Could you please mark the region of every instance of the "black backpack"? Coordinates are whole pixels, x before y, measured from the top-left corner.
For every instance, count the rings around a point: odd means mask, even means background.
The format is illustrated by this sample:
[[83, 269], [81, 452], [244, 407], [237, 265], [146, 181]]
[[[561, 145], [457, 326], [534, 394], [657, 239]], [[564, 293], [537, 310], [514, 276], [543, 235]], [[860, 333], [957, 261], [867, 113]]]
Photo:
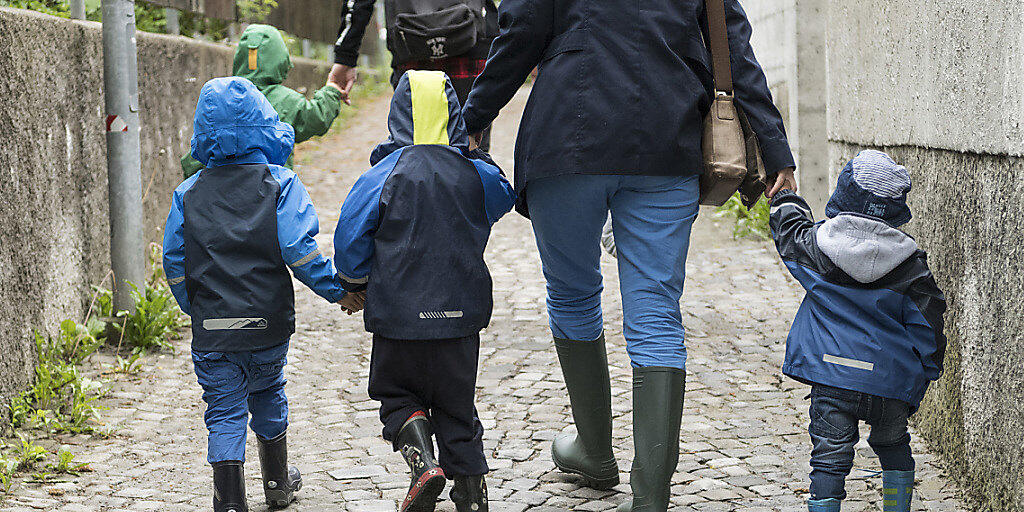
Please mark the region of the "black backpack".
[[392, 52], [396, 62], [401, 63], [417, 60], [440, 59], [462, 55], [473, 49], [477, 43], [487, 37], [487, 25], [485, 19], [489, 14], [488, 10], [492, 8], [490, 0], [385, 0], [388, 45]]

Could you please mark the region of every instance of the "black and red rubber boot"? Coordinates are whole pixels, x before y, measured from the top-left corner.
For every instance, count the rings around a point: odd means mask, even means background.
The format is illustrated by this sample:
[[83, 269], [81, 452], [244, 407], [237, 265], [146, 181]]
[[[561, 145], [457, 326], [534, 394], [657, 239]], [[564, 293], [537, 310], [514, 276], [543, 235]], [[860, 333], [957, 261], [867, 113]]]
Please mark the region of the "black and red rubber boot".
[[411, 469], [412, 475], [410, 488], [399, 510], [401, 512], [433, 512], [436, 506], [437, 498], [443, 490], [446, 484], [445, 474], [438, 464], [435, 455], [429, 420], [423, 412], [419, 411], [411, 416], [401, 428], [394, 442], [395, 448], [400, 452]]

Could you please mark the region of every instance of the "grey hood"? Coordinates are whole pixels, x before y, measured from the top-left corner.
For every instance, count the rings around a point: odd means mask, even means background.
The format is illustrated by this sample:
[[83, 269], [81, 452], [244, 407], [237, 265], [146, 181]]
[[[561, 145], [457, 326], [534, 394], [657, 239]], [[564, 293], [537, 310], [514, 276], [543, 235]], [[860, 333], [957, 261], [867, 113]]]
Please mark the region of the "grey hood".
[[871, 283], [883, 277], [905, 261], [919, 249], [916, 242], [908, 235], [878, 220], [852, 214], [841, 214], [819, 225], [816, 234], [816, 242], [823, 253], [837, 266], [858, 282], [863, 283]]

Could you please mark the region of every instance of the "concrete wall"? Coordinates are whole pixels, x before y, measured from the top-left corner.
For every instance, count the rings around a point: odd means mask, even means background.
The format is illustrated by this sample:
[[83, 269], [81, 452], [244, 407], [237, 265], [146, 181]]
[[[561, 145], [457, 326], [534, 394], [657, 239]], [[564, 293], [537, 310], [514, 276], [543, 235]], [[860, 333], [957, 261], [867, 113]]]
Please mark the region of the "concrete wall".
[[825, 103], [824, 0], [757, 0], [743, 3], [753, 29], [752, 43], [757, 57], [764, 70], [776, 104], [783, 116], [791, 145], [797, 159], [799, 187], [817, 216], [822, 216], [828, 192], [828, 155], [825, 127]]
[[[101, 36], [99, 23], [70, 21], [21, 10], [0, 8], [0, 165], [0, 354], [0, 405], [28, 382], [34, 359], [30, 336], [32, 329], [53, 329], [62, 318], [81, 318], [86, 311], [89, 286], [100, 282], [110, 266], [104, 128]], [[191, 118], [201, 85], [210, 78], [229, 74], [233, 48], [184, 38], [140, 33], [138, 38], [143, 190], [146, 233], [150, 240], [159, 241], [172, 190], [182, 179], [178, 159], [187, 149], [191, 135]], [[297, 58], [288, 84], [300, 90], [317, 88], [326, 81], [327, 65]]]
[[943, 379], [933, 384], [915, 421], [920, 431], [949, 464], [949, 471], [971, 495], [971, 510], [1024, 511], [1024, 411], [1024, 173], [1024, 42], [1022, 3], [1017, 0], [965, 3], [958, 0], [864, 0], [859, 2], [828, 0], [828, 128], [832, 179], [849, 157], [867, 146], [888, 151], [910, 170], [915, 186], [909, 198], [915, 218], [907, 228], [929, 253], [929, 261], [949, 302], [946, 331], [950, 342]]

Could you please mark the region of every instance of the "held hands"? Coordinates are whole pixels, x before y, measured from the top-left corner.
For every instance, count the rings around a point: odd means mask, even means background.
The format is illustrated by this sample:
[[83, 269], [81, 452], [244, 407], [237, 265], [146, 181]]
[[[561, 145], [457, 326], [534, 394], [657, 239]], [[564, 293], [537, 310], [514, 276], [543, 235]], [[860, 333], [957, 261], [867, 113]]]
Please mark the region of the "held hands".
[[363, 309], [365, 305], [366, 295], [366, 291], [351, 293], [347, 293], [342, 299], [337, 302], [347, 314], [351, 315]]
[[328, 77], [327, 85], [336, 88], [341, 94], [341, 101], [348, 105], [351, 105], [350, 94], [357, 78], [357, 72], [355, 68], [339, 64], [334, 64]]
[[774, 197], [779, 192], [785, 189], [789, 189], [795, 193], [797, 190], [797, 185], [794, 174], [796, 168], [790, 167], [779, 171], [774, 184], [770, 189], [765, 191], [765, 196], [770, 199]]

